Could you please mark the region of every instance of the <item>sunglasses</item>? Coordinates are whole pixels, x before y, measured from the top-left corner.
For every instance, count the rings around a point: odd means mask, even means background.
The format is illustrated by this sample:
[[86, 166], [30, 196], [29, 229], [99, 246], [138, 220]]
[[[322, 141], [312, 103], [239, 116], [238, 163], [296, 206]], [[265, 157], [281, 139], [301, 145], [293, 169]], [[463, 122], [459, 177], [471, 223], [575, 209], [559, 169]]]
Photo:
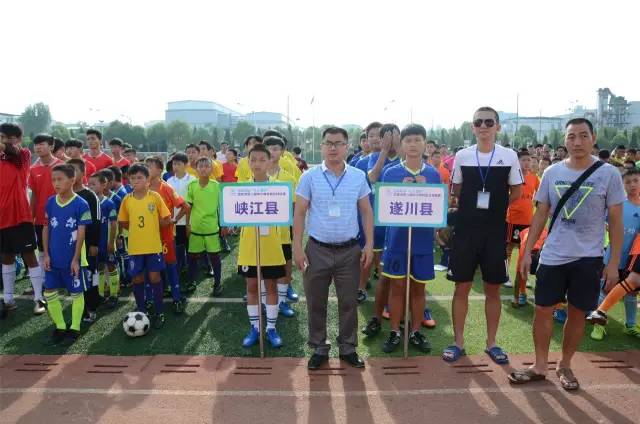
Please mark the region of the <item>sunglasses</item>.
[[495, 124], [495, 120], [493, 119], [477, 119], [473, 121], [473, 123], [474, 127], [479, 128], [483, 125], [481, 124], [484, 123], [487, 128], [490, 128], [494, 126]]

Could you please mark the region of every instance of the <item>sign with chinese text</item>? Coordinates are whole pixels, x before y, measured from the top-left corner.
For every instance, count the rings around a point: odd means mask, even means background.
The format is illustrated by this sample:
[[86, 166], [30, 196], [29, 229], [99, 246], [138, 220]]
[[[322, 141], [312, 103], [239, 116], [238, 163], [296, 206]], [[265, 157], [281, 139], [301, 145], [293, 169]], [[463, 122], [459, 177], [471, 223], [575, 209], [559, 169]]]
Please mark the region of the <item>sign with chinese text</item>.
[[447, 186], [442, 184], [398, 183], [378, 183], [375, 187], [375, 203], [374, 207], [375, 225], [379, 226], [420, 227], [445, 227], [447, 223], [448, 199]]
[[270, 183], [235, 183], [221, 184], [220, 207], [220, 216], [221, 226], [232, 226], [236, 227], [251, 226], [291, 226], [293, 221], [293, 205], [292, 200], [293, 188], [291, 183], [282, 183], [278, 182]]

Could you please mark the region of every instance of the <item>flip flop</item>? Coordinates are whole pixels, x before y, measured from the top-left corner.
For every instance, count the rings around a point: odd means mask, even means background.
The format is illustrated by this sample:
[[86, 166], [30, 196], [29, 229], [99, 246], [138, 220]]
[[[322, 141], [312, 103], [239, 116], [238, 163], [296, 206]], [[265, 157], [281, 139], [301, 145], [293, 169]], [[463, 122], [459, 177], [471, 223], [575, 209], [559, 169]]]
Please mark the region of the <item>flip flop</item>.
[[442, 356], [443, 360], [450, 363], [456, 362], [461, 357], [466, 355], [466, 351], [460, 348], [456, 345], [451, 345], [444, 349]]
[[517, 370], [509, 374], [508, 377], [509, 383], [517, 385], [525, 384], [536, 381], [542, 381], [546, 379], [546, 375], [537, 373], [531, 368]]
[[489, 349], [485, 349], [485, 353], [487, 353], [496, 364], [500, 365], [504, 365], [509, 363], [509, 360], [507, 355], [499, 346], [495, 346]]
[[558, 376], [561, 385], [564, 390], [569, 391], [573, 391], [578, 390], [580, 386], [578, 381], [570, 368], [558, 368], [556, 371], [556, 375]]

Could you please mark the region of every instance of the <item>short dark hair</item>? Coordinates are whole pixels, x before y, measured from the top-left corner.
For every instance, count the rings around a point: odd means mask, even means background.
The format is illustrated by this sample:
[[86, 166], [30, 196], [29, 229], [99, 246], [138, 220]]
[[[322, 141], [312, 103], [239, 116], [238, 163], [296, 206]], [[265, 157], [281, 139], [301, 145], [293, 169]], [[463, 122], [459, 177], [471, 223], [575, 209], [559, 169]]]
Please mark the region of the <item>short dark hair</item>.
[[55, 166], [52, 168], [52, 172], [62, 172], [68, 178], [74, 178], [76, 174], [74, 166], [68, 163], [62, 163], [64, 164], [59, 164]]
[[206, 147], [208, 151], [213, 150], [213, 148], [211, 144], [207, 141], [206, 140], [202, 140], [197, 144], [200, 146], [204, 146]]
[[191, 143], [189, 144], [187, 144], [185, 148], [185, 153], [189, 148], [195, 149], [199, 151], [200, 149], [198, 145]]
[[79, 169], [80, 173], [83, 174], [85, 173], [85, 164], [84, 160], [80, 159], [71, 159], [67, 161], [67, 165], [68, 164], [75, 166]]
[[418, 124], [410, 124], [406, 126], [405, 126], [401, 132], [400, 135], [401, 139], [403, 139], [408, 136], [415, 135], [422, 136], [425, 141], [427, 137], [426, 132], [426, 130], [422, 125]]
[[247, 157], [250, 159], [252, 153], [256, 152], [257, 153], [262, 152], [266, 154], [269, 159], [271, 158], [271, 154], [265, 145], [261, 143], [257, 144], [255, 144], [250, 150], [248, 153]]
[[626, 159], [624, 162], [624, 164], [632, 164], [635, 168], [635, 161], [634, 161], [630, 159]]
[[125, 142], [124, 144], [123, 142], [123, 148], [128, 149], [134, 147], [129, 143]]
[[52, 150], [53, 152], [54, 153], [60, 150], [65, 148], [65, 143], [60, 138], [54, 137], [54, 145]]
[[624, 172], [623, 177], [628, 177], [636, 175], [640, 175], [640, 169], [639, 169], [635, 167], [629, 169]]
[[616, 148], [616, 150], [626, 150], [626, 147], [623, 145], [618, 145]]
[[574, 118], [572, 119], [571, 119], [566, 123], [565, 128], [566, 129], [571, 125], [575, 125], [586, 124], [589, 128], [591, 134], [593, 135], [594, 133], [594, 129], [593, 125], [590, 120], [589, 120], [585, 118]]
[[282, 147], [283, 149], [285, 146], [285, 144], [281, 137], [273, 136], [266, 136], [263, 140], [263, 144], [266, 146], [275, 146], [277, 145]]
[[530, 153], [526, 150], [522, 150], [517, 153], [518, 159], [521, 159], [523, 157], [531, 157]]
[[145, 159], [145, 162], [150, 162], [154, 164], [157, 167], [162, 170], [164, 169], [164, 164], [162, 160], [159, 156], [150, 156]]
[[235, 148], [231, 148], [226, 151], [228, 152], [232, 152], [236, 157], [238, 156], [238, 152]]
[[180, 162], [186, 164], [188, 164], [189, 161], [187, 156], [183, 153], [179, 152], [172, 157], [172, 161], [176, 162], [174, 161]]
[[294, 154], [300, 154], [302, 153], [302, 149], [298, 146], [297, 146], [292, 149], [292, 150]]
[[227, 145], [228, 147], [229, 143], [225, 141], [224, 141], [220, 143], [220, 146], [225, 145]]
[[563, 150], [566, 154], [567, 150], [565, 146], [559, 146], [556, 148], [556, 152], [558, 150]]
[[288, 142], [285, 136], [280, 132], [274, 129], [268, 129], [263, 135], [263, 142], [266, 141], [266, 138], [271, 136], [275, 136], [279, 138], [281, 138], [284, 143], [286, 147], [287, 142]]
[[108, 182], [112, 182], [114, 180], [115, 176], [112, 170], [108, 168], [105, 168], [97, 172], [102, 174]]
[[637, 153], [637, 149], [633, 148], [630, 148], [625, 151], [629, 154], [635, 154]]
[[599, 159], [606, 160], [610, 158], [610, 151], [606, 149], [603, 149], [599, 151], [598, 155]]
[[124, 141], [117, 137], [112, 139], [109, 142], [109, 146], [116, 146], [123, 147], [124, 145]]
[[54, 138], [50, 135], [48, 134], [42, 133], [37, 135], [36, 135], [33, 140], [33, 144], [35, 145], [43, 143], [47, 143], [50, 147], [53, 146], [54, 142]]
[[343, 135], [345, 140], [348, 140], [348, 134], [346, 130], [342, 128], [333, 126], [332, 126], [325, 128], [322, 133], [322, 139], [324, 139], [325, 138], [327, 134], [336, 135], [334, 134], [339, 134]]
[[65, 147], [74, 147], [82, 149], [83, 148], [83, 144], [81, 140], [74, 138], [70, 139], [69, 139], [64, 143]]
[[122, 152], [125, 154], [134, 153], [132, 154], [137, 154], [137, 150], [135, 148], [131, 147], [127, 148]]
[[114, 180], [117, 182], [121, 182], [122, 180], [122, 171], [119, 166], [114, 165], [107, 168], [107, 169], [111, 170], [114, 176]]
[[147, 167], [147, 166], [141, 163], [137, 163], [130, 166], [128, 174], [130, 175], [141, 174], [145, 176], [147, 179], [149, 176], [149, 171]]
[[367, 138], [367, 136], [366, 132], [362, 131], [359, 137], [360, 142], [361, 141]]
[[373, 121], [375, 122], [372, 122], [365, 127], [365, 133], [368, 137], [370, 130], [378, 128], [382, 128], [383, 124], [377, 121]]
[[395, 124], [391, 123], [387, 123], [382, 126], [380, 130], [380, 137], [382, 137], [388, 132], [393, 132], [394, 130], [400, 131], [399, 127]]
[[428, 140], [427, 140], [426, 144], [431, 144], [437, 147], [437, 142], [434, 140], [430, 140], [432, 139]]
[[103, 170], [96, 172], [92, 175], [91, 174], [90, 178], [96, 178], [100, 183], [105, 184], [106, 184], [108, 180], [104, 172], [103, 173], [104, 169]]
[[248, 136], [247, 136], [244, 142], [245, 149], [253, 138], [257, 143], [261, 143], [263, 142], [263, 138], [261, 136], [257, 135], [250, 135]]
[[538, 148], [542, 148], [543, 146], [543, 144], [539, 143], [538, 143], [533, 147]]
[[21, 127], [14, 123], [3, 123], [1, 124], [0, 125], [0, 133], [1, 133], [8, 137], [15, 137], [19, 138], [22, 137], [23, 133]]
[[86, 131], [86, 136], [93, 135], [94, 135], [100, 140], [102, 140], [102, 132], [96, 129], [91, 128], [87, 130]]
[[479, 108], [474, 112], [474, 116], [477, 112], [492, 112], [495, 116], [496, 125], [497, 124], [499, 124], [499, 115], [497, 111], [493, 108], [488, 106], [483, 106]]
[[213, 166], [213, 163], [211, 159], [207, 157], [200, 157], [196, 162], [196, 166], [197, 168], [198, 164], [205, 162]]

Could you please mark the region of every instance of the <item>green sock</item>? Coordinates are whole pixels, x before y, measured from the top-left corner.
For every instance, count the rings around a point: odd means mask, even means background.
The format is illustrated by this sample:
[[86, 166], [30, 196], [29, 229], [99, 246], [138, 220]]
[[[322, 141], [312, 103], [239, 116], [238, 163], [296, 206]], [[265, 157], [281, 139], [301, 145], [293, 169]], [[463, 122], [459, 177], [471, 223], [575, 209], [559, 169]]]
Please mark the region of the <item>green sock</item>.
[[111, 297], [117, 297], [119, 292], [120, 283], [120, 279], [118, 270], [117, 268], [109, 272], [109, 276], [110, 294]]
[[62, 305], [57, 291], [50, 292], [46, 290], [44, 294], [47, 304], [48, 313], [51, 319], [58, 330], [66, 330], [66, 323], [63, 316]]
[[107, 269], [106, 268], [103, 270], [99, 270], [98, 273], [99, 284], [98, 287], [98, 292], [101, 297], [104, 297], [106, 285], [107, 285], [108, 273]]
[[70, 328], [73, 330], [79, 331], [84, 309], [85, 304], [84, 297], [83, 293], [75, 293], [71, 295], [73, 300], [72, 303], [72, 323]]

